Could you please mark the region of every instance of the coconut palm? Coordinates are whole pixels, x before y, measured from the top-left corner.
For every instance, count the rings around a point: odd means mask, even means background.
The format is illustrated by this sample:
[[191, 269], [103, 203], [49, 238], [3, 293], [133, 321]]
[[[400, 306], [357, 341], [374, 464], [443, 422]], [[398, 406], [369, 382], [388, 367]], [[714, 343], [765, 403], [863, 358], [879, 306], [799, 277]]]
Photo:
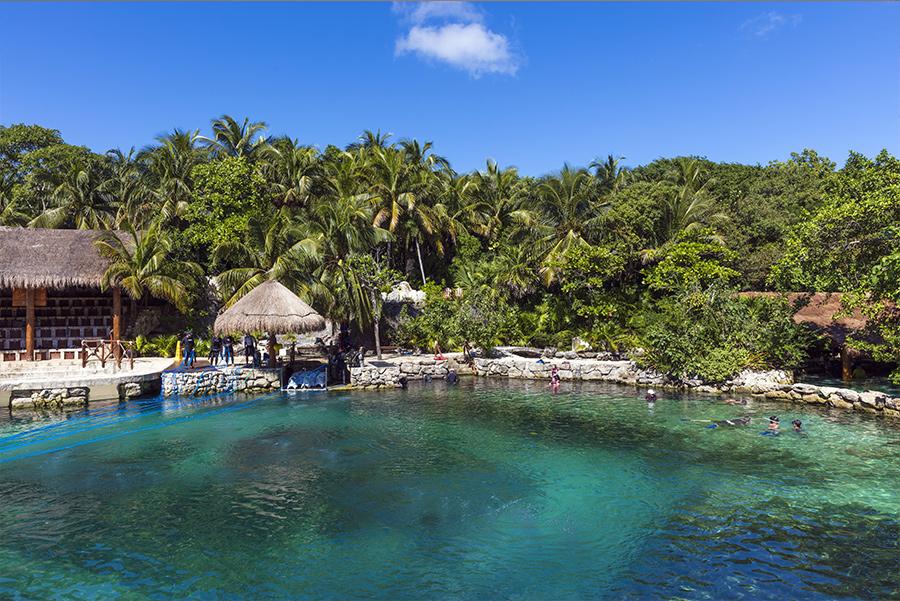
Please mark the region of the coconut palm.
[[675, 182], [677, 189], [670, 194], [666, 201], [660, 239], [664, 243], [670, 241], [679, 233], [715, 225], [725, 219], [725, 215], [720, 210], [715, 200], [709, 193], [709, 186], [713, 183], [701, 162], [693, 158], [681, 157], [676, 162]]
[[596, 160], [589, 165], [589, 169], [594, 169], [594, 178], [601, 194], [606, 194], [618, 192], [624, 186], [627, 181], [629, 170], [618, 163], [626, 157], [615, 157], [610, 153], [604, 161]]
[[135, 152], [133, 147], [127, 154], [118, 149], [111, 150], [107, 152], [112, 170], [110, 177], [103, 183], [103, 188], [110, 196], [117, 209], [114, 226], [119, 227], [127, 220], [137, 227], [154, 219], [158, 214], [153, 204], [154, 197], [146, 185], [146, 179], [140, 169], [135, 157]]
[[273, 198], [279, 206], [301, 207], [309, 203], [314, 184], [319, 171], [318, 154], [314, 148], [299, 146], [296, 141], [288, 138], [280, 138], [273, 141], [263, 152], [264, 158], [263, 173], [267, 180]]
[[143, 230], [136, 228], [130, 221], [120, 224], [126, 234], [124, 238], [110, 231], [104, 232], [95, 243], [101, 255], [109, 259], [110, 263], [101, 280], [101, 288], [105, 290], [118, 285], [134, 301], [139, 301], [147, 295], [169, 301], [181, 310], [187, 310], [192, 296], [191, 292], [203, 275], [202, 267], [194, 263], [175, 259], [172, 255], [172, 243], [161, 227], [162, 221], [156, 220]]
[[502, 170], [495, 161], [489, 160], [484, 171], [476, 172], [473, 176], [473, 184], [472, 195], [475, 200], [474, 212], [481, 216], [474, 222], [476, 231], [487, 240], [497, 239], [514, 227], [529, 227], [534, 224], [537, 216], [525, 203], [526, 191], [514, 166]]
[[570, 249], [589, 244], [600, 223], [602, 212], [607, 208], [607, 204], [599, 199], [590, 174], [585, 169], [573, 169], [566, 164], [557, 176], [545, 178], [538, 189], [539, 205], [535, 208], [541, 217], [534, 230], [538, 237], [537, 242], [538, 248], [543, 255], [541, 272], [547, 284], [556, 279], [560, 260]]
[[73, 166], [52, 193], [50, 206], [28, 224], [32, 227], [44, 227], [51, 228], [73, 226], [78, 229], [108, 229], [115, 213], [115, 208], [112, 197], [106, 190], [98, 170], [89, 165], [86, 169]]
[[146, 165], [150, 185], [155, 187], [155, 194], [160, 212], [166, 220], [184, 213], [192, 193], [191, 173], [194, 167], [206, 158], [207, 151], [197, 147], [200, 140], [199, 130], [187, 131], [176, 129], [169, 134], [157, 137], [158, 145], [144, 148], [137, 158]]
[[205, 142], [212, 153], [217, 156], [250, 157], [267, 145], [267, 139], [263, 134], [267, 128], [267, 124], [261, 121], [257, 122], [250, 122], [249, 118], [245, 118], [241, 125], [234, 118], [228, 115], [224, 115], [218, 119], [212, 121], [213, 138], [201, 136], [198, 138]]
[[212, 250], [214, 264], [230, 264], [235, 266], [221, 273], [215, 278], [215, 282], [226, 298], [226, 306], [230, 306], [255, 287], [266, 280], [277, 280], [292, 290], [300, 288], [301, 282], [308, 272], [307, 267], [313, 263], [318, 255], [318, 239], [308, 236], [308, 232], [293, 222], [287, 207], [273, 213], [255, 216], [250, 219], [243, 239], [229, 239], [221, 242]]

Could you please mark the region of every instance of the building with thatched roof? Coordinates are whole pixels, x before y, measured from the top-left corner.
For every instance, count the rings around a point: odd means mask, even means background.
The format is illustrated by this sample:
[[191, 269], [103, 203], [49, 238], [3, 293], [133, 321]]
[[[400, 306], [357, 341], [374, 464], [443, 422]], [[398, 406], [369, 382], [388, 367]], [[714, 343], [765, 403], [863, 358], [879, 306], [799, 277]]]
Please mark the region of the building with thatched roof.
[[257, 332], [262, 331], [270, 334], [268, 351], [270, 366], [274, 366], [274, 334], [296, 334], [317, 331], [325, 328], [326, 320], [310, 306], [279, 282], [271, 280], [257, 286], [218, 316], [214, 325], [214, 331], [219, 334]]
[[102, 233], [94, 230], [67, 230], [0, 227], [0, 360], [75, 358], [83, 340], [101, 338], [119, 339], [122, 331], [121, 293], [118, 288], [105, 292], [101, 291], [100, 284], [109, 261], [100, 254], [94, 243]]

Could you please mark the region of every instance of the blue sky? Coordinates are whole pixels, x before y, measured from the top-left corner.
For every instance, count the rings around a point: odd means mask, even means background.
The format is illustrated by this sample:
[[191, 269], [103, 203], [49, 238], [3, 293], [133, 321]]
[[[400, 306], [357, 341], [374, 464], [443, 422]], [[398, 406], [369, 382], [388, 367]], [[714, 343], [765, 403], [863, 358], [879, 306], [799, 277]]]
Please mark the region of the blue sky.
[[0, 54], [0, 123], [30, 122], [60, 129], [67, 141], [102, 152], [113, 147], [143, 146], [173, 127], [208, 130], [209, 120], [223, 113], [267, 121], [273, 134], [286, 134], [316, 146], [351, 143], [364, 128], [427, 140], [459, 170], [481, 168], [488, 157], [536, 176], [559, 168], [563, 163], [582, 164], [609, 153], [627, 157], [626, 164], [642, 164], [661, 156], [696, 153], [714, 160], [767, 163], [809, 146], [841, 163], [851, 148], [870, 155], [883, 148], [900, 154], [900, 5], [889, 3], [515, 4], [231, 4], [33, 4], [0, 4], [4, 38]]

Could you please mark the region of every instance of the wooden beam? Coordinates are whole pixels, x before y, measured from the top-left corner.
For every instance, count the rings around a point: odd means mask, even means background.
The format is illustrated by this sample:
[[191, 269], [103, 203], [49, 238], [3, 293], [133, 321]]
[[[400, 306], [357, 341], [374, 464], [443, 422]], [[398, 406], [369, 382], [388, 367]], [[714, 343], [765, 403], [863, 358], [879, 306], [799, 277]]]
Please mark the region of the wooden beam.
[[25, 332], [26, 342], [26, 360], [30, 361], [34, 361], [36, 319], [35, 312], [35, 288], [26, 288], [25, 296], [26, 314], [26, 328]]
[[113, 301], [112, 330], [112, 340], [121, 340], [121, 321], [122, 307], [121, 288], [117, 286], [112, 289]]

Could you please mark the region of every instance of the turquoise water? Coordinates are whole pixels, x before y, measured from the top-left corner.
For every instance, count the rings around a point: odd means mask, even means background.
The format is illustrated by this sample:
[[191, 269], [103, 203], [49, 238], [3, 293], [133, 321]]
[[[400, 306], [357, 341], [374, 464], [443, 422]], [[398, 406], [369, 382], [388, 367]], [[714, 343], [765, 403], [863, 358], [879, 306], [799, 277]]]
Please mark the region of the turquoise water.
[[852, 380], [846, 382], [836, 377], [808, 374], [799, 378], [798, 381], [819, 386], [826, 386], [842, 388], [848, 388], [859, 391], [874, 390], [885, 393], [891, 396], [900, 397], [900, 385], [894, 383], [886, 377], [876, 377]]
[[[900, 595], [900, 427], [874, 417], [780, 405], [725, 406], [710, 398], [664, 398], [651, 410], [627, 388], [573, 385], [552, 396], [541, 383], [465, 381], [458, 386], [412, 385], [408, 391], [282, 394], [177, 402], [148, 399], [71, 416], [0, 423], [0, 599], [386, 599], [883, 599]], [[763, 419], [744, 429], [707, 429], [699, 420], [749, 414], [761, 418], [775, 412], [786, 426], [794, 416], [803, 419], [808, 435], [759, 436]]]

